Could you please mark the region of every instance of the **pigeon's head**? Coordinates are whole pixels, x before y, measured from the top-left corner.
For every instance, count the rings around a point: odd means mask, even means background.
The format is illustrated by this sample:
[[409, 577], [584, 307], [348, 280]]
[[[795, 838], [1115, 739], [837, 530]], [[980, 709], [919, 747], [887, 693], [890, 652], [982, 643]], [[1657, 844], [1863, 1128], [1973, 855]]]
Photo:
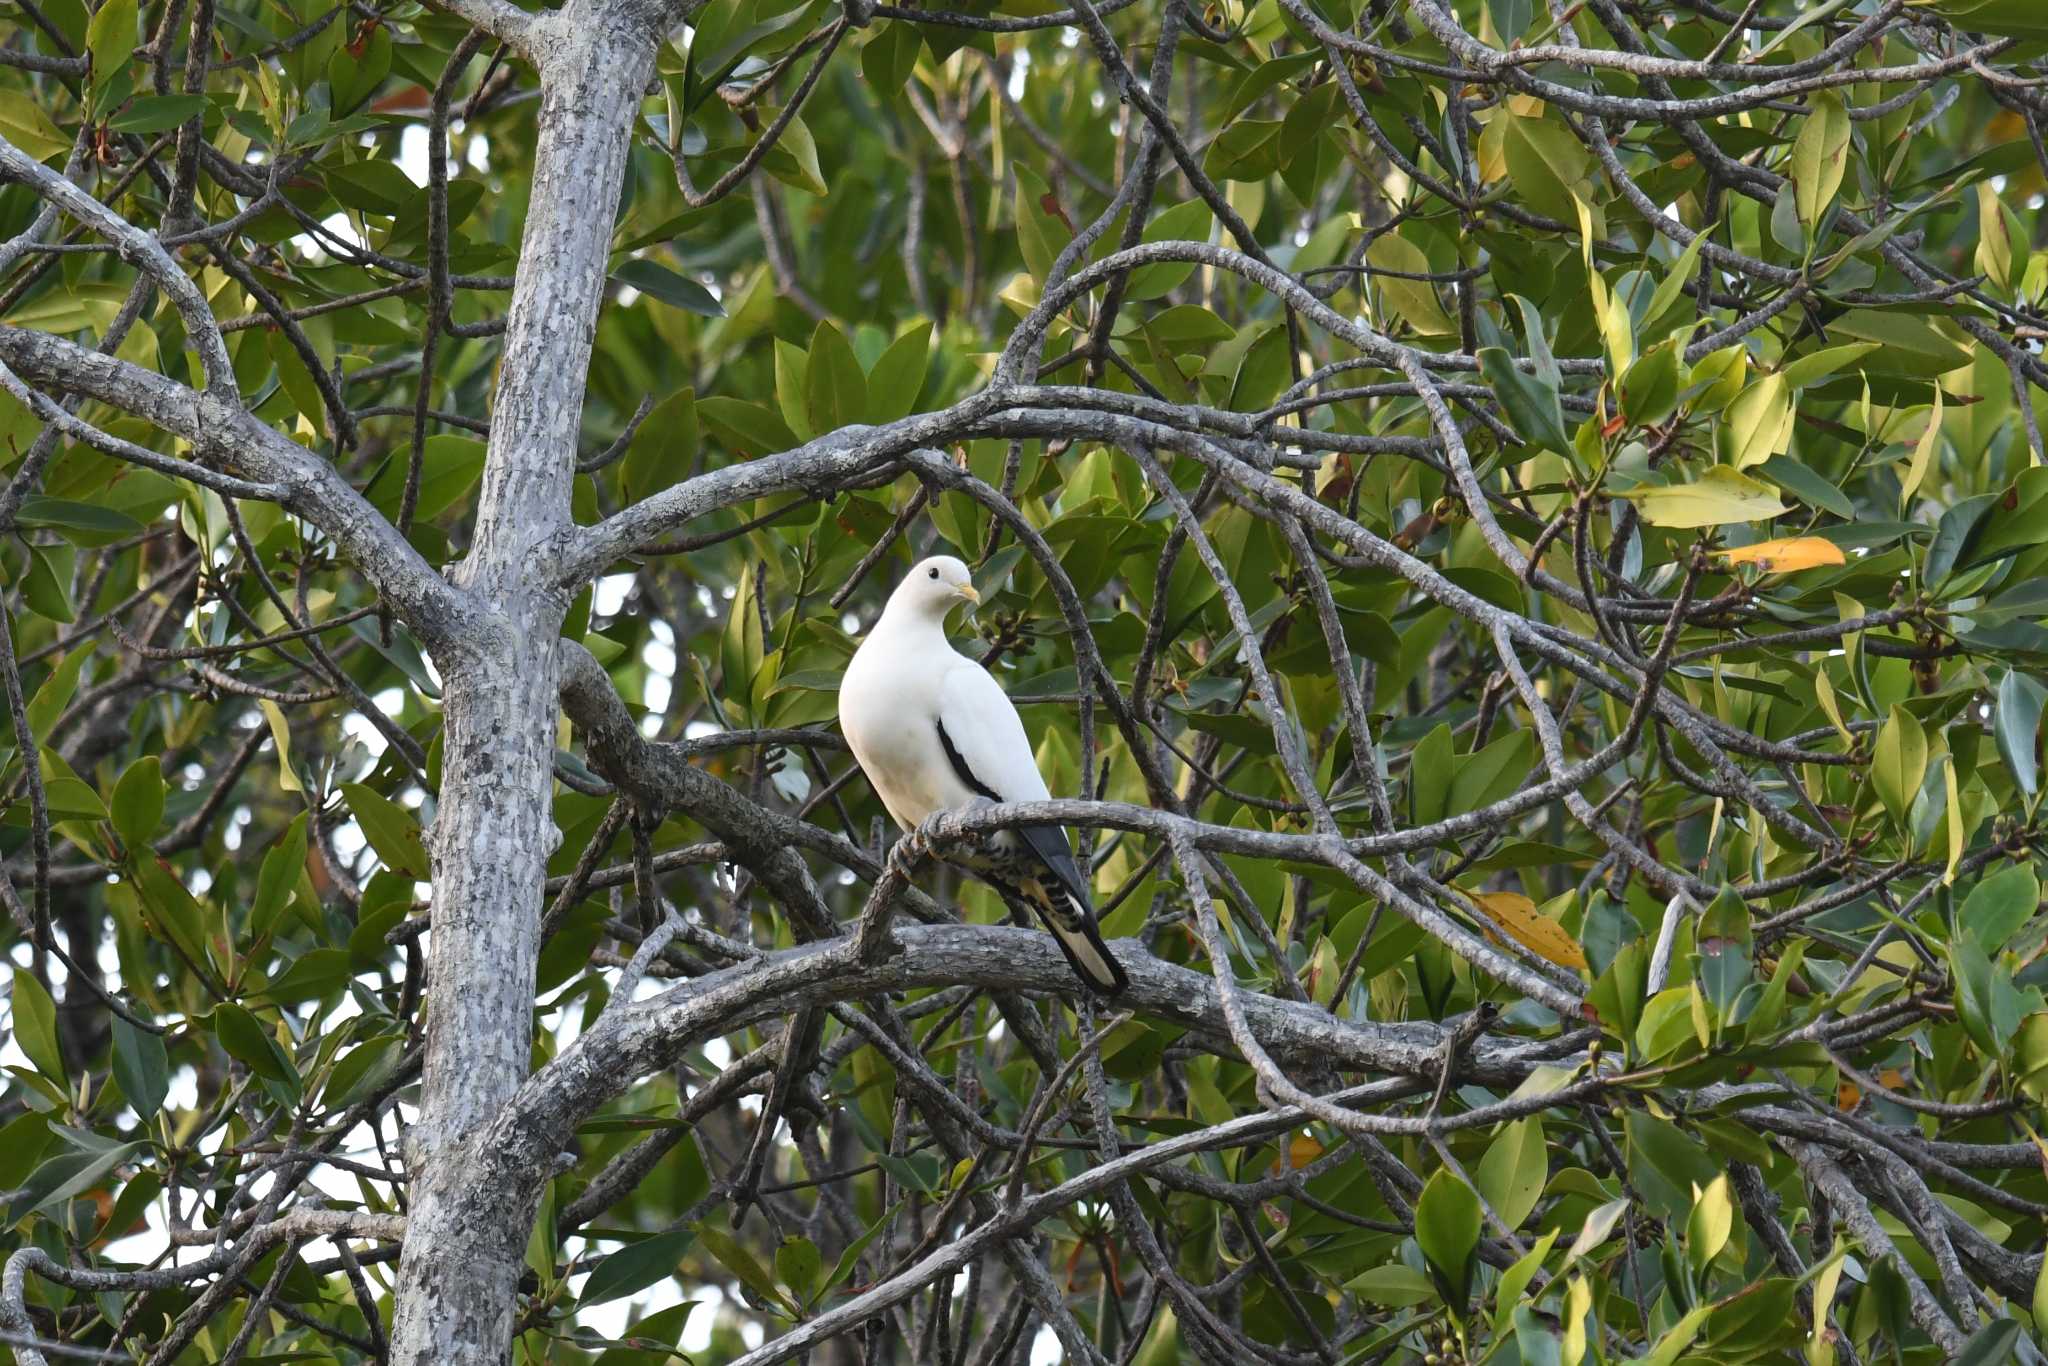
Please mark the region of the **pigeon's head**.
[[950, 610], [960, 602], [979, 603], [967, 564], [952, 556], [934, 556], [919, 562], [893, 594], [887, 609], [891, 614], [905, 613], [918, 618], [940, 623]]

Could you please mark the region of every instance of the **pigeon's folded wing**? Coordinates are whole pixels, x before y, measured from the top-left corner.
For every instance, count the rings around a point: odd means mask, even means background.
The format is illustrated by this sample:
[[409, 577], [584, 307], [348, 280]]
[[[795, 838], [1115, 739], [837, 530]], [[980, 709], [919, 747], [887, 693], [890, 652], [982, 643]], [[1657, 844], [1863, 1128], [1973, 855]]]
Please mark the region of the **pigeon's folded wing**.
[[[992, 676], [979, 665], [964, 659], [950, 670], [941, 684], [938, 723], [942, 747], [958, 778], [976, 794], [1001, 803], [1046, 800], [1050, 795], [1013, 703]], [[1042, 868], [1041, 874], [1011, 876], [1006, 883], [1032, 905], [1060, 943], [1076, 973], [1097, 990], [1114, 994], [1127, 986], [1126, 975], [1099, 935], [1086, 878], [1075, 860], [1065, 829], [1047, 824], [1015, 830], [1015, 839]]]
[[980, 794], [1000, 803], [1045, 800], [1050, 795], [1014, 704], [987, 670], [970, 660], [961, 659], [947, 671], [940, 690], [938, 720], [947, 753], [963, 782]]

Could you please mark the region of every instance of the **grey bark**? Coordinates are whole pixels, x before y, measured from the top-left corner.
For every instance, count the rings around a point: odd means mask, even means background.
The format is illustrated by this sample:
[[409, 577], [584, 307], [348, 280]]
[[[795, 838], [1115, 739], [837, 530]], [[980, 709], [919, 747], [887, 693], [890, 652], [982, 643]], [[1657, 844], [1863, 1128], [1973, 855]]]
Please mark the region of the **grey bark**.
[[540, 1186], [536, 1181], [479, 1183], [479, 1131], [527, 1077], [532, 994], [546, 862], [559, 837], [550, 814], [558, 634], [569, 596], [550, 572], [555, 544], [570, 526], [569, 500], [588, 362], [609, 263], [609, 243], [632, 127], [662, 29], [659, 5], [631, 2], [575, 4], [537, 19], [522, 35], [539, 69], [543, 91], [535, 174], [513, 294], [472, 551], [451, 577], [475, 604], [476, 618], [435, 657], [445, 679], [444, 777], [431, 840], [435, 893], [427, 972], [432, 989], [420, 1117], [410, 1145], [414, 1181], [393, 1324], [392, 1358], [401, 1363], [499, 1363], [509, 1354], [516, 1284]]

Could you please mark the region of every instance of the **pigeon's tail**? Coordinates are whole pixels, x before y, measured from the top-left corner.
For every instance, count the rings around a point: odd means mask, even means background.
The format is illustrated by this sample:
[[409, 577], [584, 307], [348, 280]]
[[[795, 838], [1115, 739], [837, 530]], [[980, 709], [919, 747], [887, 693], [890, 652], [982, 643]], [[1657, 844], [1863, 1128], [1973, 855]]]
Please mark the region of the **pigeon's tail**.
[[1128, 978], [1100, 935], [1088, 890], [1062, 830], [1057, 827], [1026, 827], [1003, 833], [978, 848], [949, 856], [996, 887], [1015, 910], [1027, 904], [1052, 935], [1078, 978], [1091, 990], [1107, 996], [1127, 990]]
[[1129, 987], [1127, 975], [1101, 938], [1092, 909], [1061, 889], [1047, 887], [1041, 880], [1026, 884], [1024, 898], [1033, 906], [1060, 947], [1078, 977], [1089, 989], [1104, 995], [1117, 995]]
[[1061, 947], [1078, 977], [1092, 990], [1110, 996], [1126, 990], [1129, 979], [1100, 936], [1085, 880], [1074, 858], [1065, 830], [1055, 826], [1026, 826], [1015, 832], [1028, 857], [1040, 865], [1017, 877], [1017, 885]]

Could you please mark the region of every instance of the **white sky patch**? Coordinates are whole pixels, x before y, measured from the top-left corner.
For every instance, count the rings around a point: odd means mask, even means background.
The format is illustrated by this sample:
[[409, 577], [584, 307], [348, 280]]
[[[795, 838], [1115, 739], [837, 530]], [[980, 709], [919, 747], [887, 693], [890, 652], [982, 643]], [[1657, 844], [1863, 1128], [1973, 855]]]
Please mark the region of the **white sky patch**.
[[650, 639], [643, 648], [641, 658], [648, 671], [642, 702], [653, 714], [646, 718], [650, 737], [659, 729], [659, 714], [666, 712], [671, 703], [679, 662], [674, 646], [674, 633], [667, 623], [657, 620], [651, 623]]
[[411, 124], [402, 129], [396, 164], [416, 185], [424, 186], [429, 181], [428, 152], [428, 130], [424, 124]]
[[624, 607], [633, 587], [635, 576], [630, 574], [616, 574], [600, 577], [594, 585], [591, 612], [593, 617], [610, 618], [617, 617]]

